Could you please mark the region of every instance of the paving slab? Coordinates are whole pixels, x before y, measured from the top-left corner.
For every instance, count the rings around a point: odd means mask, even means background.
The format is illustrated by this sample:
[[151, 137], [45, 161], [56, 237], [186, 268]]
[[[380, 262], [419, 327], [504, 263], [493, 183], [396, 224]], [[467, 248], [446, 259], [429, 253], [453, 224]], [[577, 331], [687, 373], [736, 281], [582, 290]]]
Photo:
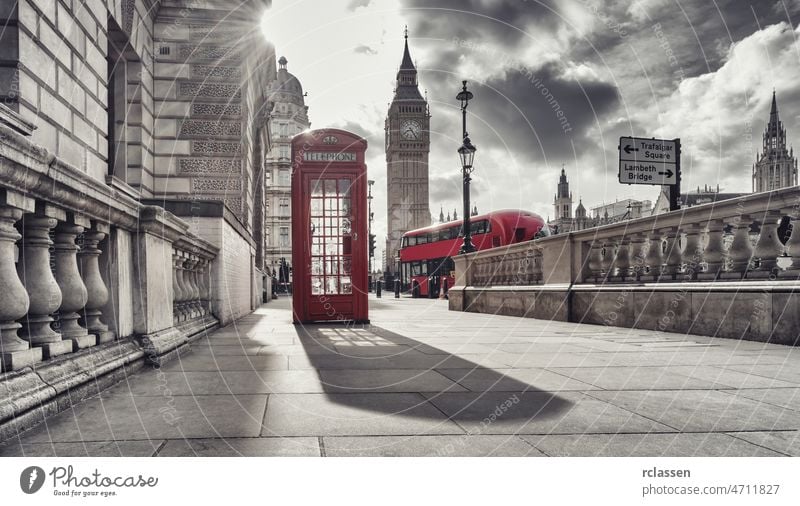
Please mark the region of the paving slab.
[[682, 389], [712, 389], [727, 386], [708, 381], [694, 378], [673, 372], [677, 368], [661, 367], [645, 367], [607, 366], [608, 367], [558, 368], [547, 368], [549, 370], [585, 383], [601, 389], [610, 390], [646, 390], [665, 389], [669, 390]]
[[114, 441], [92, 442], [58, 443], [20, 443], [16, 440], [12, 440], [0, 445], [0, 456], [5, 457], [148, 457], [154, 455], [162, 440], [142, 441]]
[[203, 457], [207, 456], [216, 457], [314, 457], [321, 456], [318, 437], [294, 438], [271, 437], [267, 438], [252, 438], [183, 439], [173, 440], [168, 440], [158, 454], [159, 457]]
[[436, 457], [544, 457], [543, 453], [516, 435], [464, 435], [460, 436], [408, 436], [342, 437], [323, 437], [326, 456], [335, 457], [410, 457], [423, 456]]
[[763, 432], [754, 431], [750, 432], [734, 432], [729, 435], [752, 443], [787, 455], [796, 457], [800, 456], [800, 431], [777, 431]]
[[241, 395], [211, 396], [207, 395], [166, 397], [137, 397], [117, 392], [103, 400], [96, 397], [83, 402], [73, 409], [62, 412], [48, 419], [46, 424], [40, 425], [20, 436], [19, 440], [23, 443], [97, 441], [120, 440], [143, 440], [170, 439], [190, 437], [254, 437], [260, 434], [267, 395]]
[[399, 393], [336, 394], [306, 394], [302, 395], [284, 394], [271, 395], [262, 436], [395, 435], [446, 434], [464, 434], [463, 430], [432, 405], [421, 394]]
[[474, 392], [497, 391], [519, 392], [524, 391], [545, 391], [549, 392], [594, 390], [598, 388], [588, 383], [576, 380], [563, 375], [540, 368], [520, 369], [443, 369], [438, 372]]
[[659, 390], [649, 391], [595, 391], [587, 394], [667, 425], [683, 432], [690, 431], [703, 432], [775, 430], [792, 430], [800, 428], [800, 413], [771, 405], [713, 390], [685, 390], [679, 391]]
[[651, 432], [670, 432], [672, 428], [608, 403], [592, 398], [580, 393], [566, 392], [553, 393], [541, 392], [485, 392], [481, 393], [444, 393], [433, 395], [428, 394], [430, 401], [471, 434], [525, 434]]
[[388, 369], [365, 372], [356, 370], [321, 370], [319, 375], [326, 392], [354, 393], [383, 392], [422, 392], [465, 391], [467, 390], [439, 372], [427, 370], [403, 369], [399, 370]]
[[760, 457], [765, 456], [778, 457], [782, 454], [725, 434], [713, 433], [691, 433], [687, 434], [587, 434], [565, 435], [524, 436], [520, 437], [549, 456], [556, 457], [693, 457], [697, 456], [712, 457]]

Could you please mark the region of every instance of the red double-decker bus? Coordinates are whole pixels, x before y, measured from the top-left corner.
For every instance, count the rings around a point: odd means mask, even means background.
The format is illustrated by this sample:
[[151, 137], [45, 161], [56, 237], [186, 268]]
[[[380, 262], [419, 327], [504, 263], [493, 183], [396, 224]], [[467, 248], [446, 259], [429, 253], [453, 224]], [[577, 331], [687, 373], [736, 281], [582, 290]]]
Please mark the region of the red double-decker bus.
[[[403, 286], [414, 294], [423, 297], [428, 296], [428, 279], [432, 278], [435, 292], [441, 288], [441, 283], [447, 281], [448, 287], [454, 284], [454, 263], [451, 256], [457, 255], [463, 243], [462, 233], [463, 221], [458, 220], [439, 224], [407, 232], [403, 235], [400, 250], [400, 274]], [[550, 235], [550, 231], [542, 217], [532, 212], [517, 210], [502, 210], [471, 217], [471, 226], [472, 241], [477, 251], [530, 240]]]

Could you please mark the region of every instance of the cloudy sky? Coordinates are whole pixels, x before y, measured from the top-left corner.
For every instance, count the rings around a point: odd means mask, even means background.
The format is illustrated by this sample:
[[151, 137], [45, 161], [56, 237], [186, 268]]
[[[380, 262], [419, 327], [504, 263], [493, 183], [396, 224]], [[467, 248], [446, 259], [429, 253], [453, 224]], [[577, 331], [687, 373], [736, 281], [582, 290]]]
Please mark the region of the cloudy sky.
[[[403, 27], [408, 24], [411, 53], [418, 65], [420, 86], [428, 91], [432, 110], [430, 172], [432, 214], [461, 207], [460, 168], [456, 154], [460, 135], [460, 114], [455, 96], [465, 78], [475, 95], [467, 118], [471, 138], [478, 148], [472, 196], [481, 211], [517, 207], [553, 216], [552, 203], [558, 173], [564, 164], [576, 202], [580, 197], [587, 207], [630, 197], [655, 200], [658, 187], [620, 185], [617, 180], [617, 146], [620, 135], [682, 138], [684, 189], [717, 184], [726, 191], [751, 191], [750, 171], [768, 116], [773, 87], [777, 92], [779, 109], [792, 145], [800, 136], [800, 0], [642, 0], [620, 1], [580, 0], [275, 0], [264, 21], [265, 32], [308, 92], [307, 103], [313, 128], [338, 127], [356, 131], [368, 139], [369, 176], [376, 180], [374, 229], [381, 245], [386, 228], [384, 138], [384, 122], [403, 48]], [[547, 88], [556, 102], [549, 102], [542, 90]]]

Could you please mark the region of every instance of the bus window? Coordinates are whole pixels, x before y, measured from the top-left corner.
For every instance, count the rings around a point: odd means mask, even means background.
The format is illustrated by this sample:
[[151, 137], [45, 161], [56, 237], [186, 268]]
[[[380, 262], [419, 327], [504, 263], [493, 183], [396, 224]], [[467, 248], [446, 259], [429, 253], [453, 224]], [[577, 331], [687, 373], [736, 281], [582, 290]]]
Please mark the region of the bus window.
[[427, 234], [425, 234], [416, 237], [417, 241], [416, 242], [417, 245], [425, 244], [429, 243]]
[[489, 232], [489, 227], [488, 221], [482, 219], [482, 221], [471, 223], [470, 225], [471, 235], [483, 234]]
[[547, 237], [551, 235], [551, 232], [547, 224], [543, 224], [539, 231], [534, 235], [534, 239], [542, 238], [543, 237]]
[[410, 264], [411, 268], [411, 276], [427, 276], [427, 262], [413, 262]]

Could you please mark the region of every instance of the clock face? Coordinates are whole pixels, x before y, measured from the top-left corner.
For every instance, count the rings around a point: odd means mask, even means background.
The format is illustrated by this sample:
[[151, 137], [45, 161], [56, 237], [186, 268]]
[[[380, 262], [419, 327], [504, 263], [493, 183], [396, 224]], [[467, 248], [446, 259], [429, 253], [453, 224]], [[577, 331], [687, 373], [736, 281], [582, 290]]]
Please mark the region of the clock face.
[[421, 126], [418, 121], [412, 120], [404, 120], [401, 124], [400, 128], [400, 132], [403, 138], [410, 140], [417, 140], [421, 138]]

